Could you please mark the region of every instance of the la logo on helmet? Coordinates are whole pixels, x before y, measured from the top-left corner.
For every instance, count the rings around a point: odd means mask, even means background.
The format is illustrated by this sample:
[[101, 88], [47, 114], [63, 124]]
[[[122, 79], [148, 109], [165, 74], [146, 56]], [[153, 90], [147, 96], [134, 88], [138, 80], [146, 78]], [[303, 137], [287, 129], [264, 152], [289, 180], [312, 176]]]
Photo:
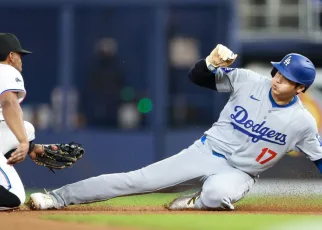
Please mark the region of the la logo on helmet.
[[284, 66], [288, 66], [290, 64], [292, 56], [290, 56], [286, 59], [285, 60], [283, 63], [286, 65]]

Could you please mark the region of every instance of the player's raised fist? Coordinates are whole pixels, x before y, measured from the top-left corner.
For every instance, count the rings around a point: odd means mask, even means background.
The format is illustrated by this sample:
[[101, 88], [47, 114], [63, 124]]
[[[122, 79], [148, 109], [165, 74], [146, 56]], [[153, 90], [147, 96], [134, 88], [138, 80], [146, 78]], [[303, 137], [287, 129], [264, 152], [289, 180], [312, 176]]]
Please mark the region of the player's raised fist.
[[233, 53], [230, 49], [223, 45], [219, 44], [218, 44], [215, 49], [211, 52], [207, 58], [207, 61], [211, 63], [213, 65], [217, 67], [227, 67], [231, 65], [234, 62], [238, 55]]

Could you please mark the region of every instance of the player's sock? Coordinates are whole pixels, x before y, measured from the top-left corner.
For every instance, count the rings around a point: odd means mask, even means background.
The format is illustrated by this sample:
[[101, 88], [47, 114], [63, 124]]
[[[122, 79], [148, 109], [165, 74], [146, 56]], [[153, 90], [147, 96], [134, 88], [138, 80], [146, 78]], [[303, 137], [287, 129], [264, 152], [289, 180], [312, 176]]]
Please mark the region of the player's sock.
[[14, 194], [7, 190], [7, 189], [0, 185], [0, 207], [16, 207], [20, 206], [21, 203], [19, 198]]

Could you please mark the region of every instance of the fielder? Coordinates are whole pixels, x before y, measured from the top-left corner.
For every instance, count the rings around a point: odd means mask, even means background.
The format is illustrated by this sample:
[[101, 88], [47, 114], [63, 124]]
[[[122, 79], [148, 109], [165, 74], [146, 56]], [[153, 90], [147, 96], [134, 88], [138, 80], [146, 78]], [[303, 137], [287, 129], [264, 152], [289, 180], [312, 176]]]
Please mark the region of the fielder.
[[221, 113], [217, 122], [190, 146], [179, 153], [171, 157], [135, 171], [124, 173], [108, 174], [94, 177], [61, 187], [46, 194], [40, 193], [31, 194], [31, 206], [35, 209], [58, 209], [71, 205], [106, 200], [121, 196], [157, 192], [163, 189], [179, 185], [192, 179], [199, 179], [200, 191], [189, 196], [185, 196], [175, 199], [169, 207], [170, 210], [187, 209], [199, 209], [212, 210], [217, 209], [234, 210], [234, 203], [242, 199], [249, 191], [255, 183], [262, 172], [276, 164], [287, 152], [295, 150], [304, 153], [318, 168], [322, 173], [322, 141], [318, 133], [316, 122], [312, 115], [305, 108], [297, 95], [307, 90], [314, 81], [316, 73], [314, 65], [309, 59], [299, 54], [293, 53], [286, 55], [281, 62], [272, 62], [273, 68], [271, 73], [272, 77], [264, 77], [248, 69], [226, 68], [232, 64], [238, 56], [222, 44], [217, 46], [206, 59], [198, 61], [189, 73], [190, 79], [197, 85], [221, 92], [230, 93], [230, 98]]
[[[24, 87], [24, 81], [21, 74], [22, 70], [22, 56], [32, 52], [22, 49], [19, 41], [15, 35], [7, 33], [0, 33], [0, 210], [7, 210], [15, 208], [24, 203], [25, 199], [25, 194], [24, 187], [19, 176], [13, 166], [15, 164], [23, 161], [28, 154], [35, 163], [46, 167], [59, 169], [71, 166], [78, 159], [84, 154], [84, 150], [75, 143], [71, 144], [51, 145], [43, 145], [31, 143], [35, 138], [35, 130], [32, 124], [23, 120], [23, 113], [20, 104], [24, 99], [26, 95], [26, 91]], [[65, 162], [59, 162], [55, 157], [60, 157]], [[64, 153], [62, 158], [60, 151]], [[54, 157], [47, 157], [54, 154]], [[65, 149], [67, 145], [69, 149]]]

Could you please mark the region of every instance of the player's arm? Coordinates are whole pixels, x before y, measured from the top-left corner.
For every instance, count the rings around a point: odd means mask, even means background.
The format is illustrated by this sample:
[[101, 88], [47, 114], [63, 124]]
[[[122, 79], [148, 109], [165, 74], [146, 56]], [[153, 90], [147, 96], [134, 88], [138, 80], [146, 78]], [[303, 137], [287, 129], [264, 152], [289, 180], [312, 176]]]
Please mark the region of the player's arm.
[[234, 62], [237, 57], [237, 54], [234, 54], [231, 50], [226, 47], [222, 45], [217, 45], [215, 49], [204, 59], [197, 62], [190, 71], [188, 75], [191, 81], [200, 86], [208, 88], [222, 92], [234, 92], [246, 82], [260, 79], [259, 75], [251, 71], [246, 69], [232, 68], [223, 68], [230, 66]]
[[226, 47], [220, 44], [206, 57], [208, 58], [198, 61], [188, 74], [190, 79], [196, 84], [200, 86], [212, 89], [217, 90], [216, 83], [215, 79], [217, 70], [220, 67], [227, 67], [231, 65], [235, 60], [237, 58], [237, 54], [235, 54], [230, 50]]
[[207, 62], [203, 59], [197, 62], [194, 67], [190, 70], [188, 75], [191, 81], [193, 82], [197, 85], [203, 87], [209, 88], [215, 90], [217, 90], [215, 78], [215, 74], [210, 71], [207, 67], [206, 63]]
[[1, 94], [0, 99], [2, 110], [3, 115], [7, 125], [16, 137], [19, 143], [19, 145], [15, 152], [11, 156], [8, 161], [8, 163], [16, 163], [20, 162], [25, 159], [29, 149], [29, 143], [27, 135], [25, 129], [23, 119], [23, 115], [22, 110], [20, 106], [17, 93], [12, 91], [8, 91]]

